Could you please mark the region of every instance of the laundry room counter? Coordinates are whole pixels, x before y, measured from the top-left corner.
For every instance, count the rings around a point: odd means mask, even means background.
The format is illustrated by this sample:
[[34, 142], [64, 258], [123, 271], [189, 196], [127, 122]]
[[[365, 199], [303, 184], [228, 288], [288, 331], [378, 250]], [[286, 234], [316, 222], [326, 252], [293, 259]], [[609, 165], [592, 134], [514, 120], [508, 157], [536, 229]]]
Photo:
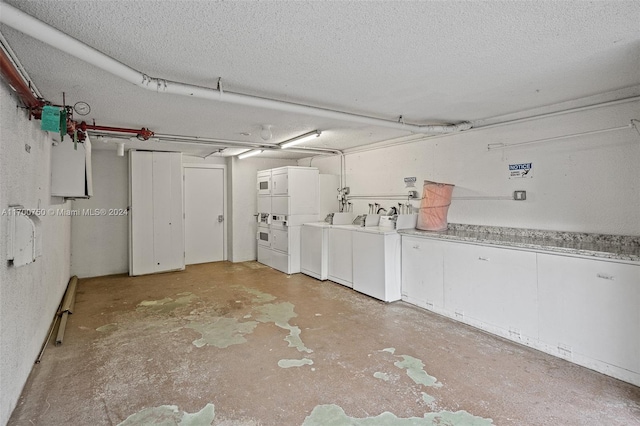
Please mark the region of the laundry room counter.
[[494, 245], [519, 249], [598, 258], [605, 260], [632, 262], [640, 262], [640, 236], [632, 236], [552, 231], [517, 228], [456, 224], [449, 224], [447, 231], [424, 231], [416, 229], [406, 229], [398, 231], [401, 235], [405, 235], [487, 245]]
[[430, 232], [413, 229], [397, 231], [402, 237], [402, 300], [507, 339], [539, 350], [636, 385], [640, 386], [640, 289], [640, 237], [547, 231], [511, 228], [450, 224], [445, 232]]

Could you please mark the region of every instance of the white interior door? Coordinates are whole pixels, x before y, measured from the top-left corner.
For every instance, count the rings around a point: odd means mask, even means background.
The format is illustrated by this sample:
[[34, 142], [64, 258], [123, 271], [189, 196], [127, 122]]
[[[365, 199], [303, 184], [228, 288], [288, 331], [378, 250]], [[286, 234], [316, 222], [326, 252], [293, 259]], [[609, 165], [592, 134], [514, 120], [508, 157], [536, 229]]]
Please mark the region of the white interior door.
[[194, 264], [218, 261], [224, 260], [224, 231], [225, 227], [224, 206], [224, 168], [206, 168], [184, 167], [185, 226], [185, 254], [186, 264]]
[[181, 153], [139, 152], [130, 150], [130, 275], [139, 275], [165, 271], [184, 269], [184, 256], [182, 172], [182, 158]]

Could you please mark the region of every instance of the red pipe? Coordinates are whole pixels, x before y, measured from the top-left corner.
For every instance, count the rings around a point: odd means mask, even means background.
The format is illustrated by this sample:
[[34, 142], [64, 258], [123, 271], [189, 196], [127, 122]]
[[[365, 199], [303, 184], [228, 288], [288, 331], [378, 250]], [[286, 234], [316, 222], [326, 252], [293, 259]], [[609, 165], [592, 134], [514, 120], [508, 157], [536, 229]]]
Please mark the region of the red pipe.
[[[0, 49], [0, 73], [6, 81], [16, 92], [21, 101], [30, 111], [35, 118], [39, 119], [41, 115], [41, 108], [45, 105], [45, 101], [37, 98], [25, 82], [13, 63], [2, 49]], [[77, 134], [78, 140], [84, 140], [84, 134], [87, 130], [106, 131], [121, 133], [129, 133], [134, 134], [139, 138], [146, 140], [154, 136], [155, 133], [146, 128], [138, 129], [121, 128], [105, 126], [89, 125], [84, 122], [78, 123], [67, 118], [67, 133], [72, 136], [76, 130], [81, 130]]]
[[23, 104], [30, 109], [38, 109], [45, 104], [44, 102], [38, 99], [33, 93], [29, 87], [24, 81], [19, 73], [14, 66], [12, 62], [2, 49], [0, 49], [0, 70], [2, 76], [11, 87], [15, 90]]
[[138, 137], [147, 140], [154, 136], [154, 132], [146, 128], [139, 129], [135, 129], [114, 127], [94, 125], [90, 125], [83, 121], [78, 127], [80, 130], [85, 131], [89, 130], [102, 131], [124, 133], [129, 133], [134, 134]]

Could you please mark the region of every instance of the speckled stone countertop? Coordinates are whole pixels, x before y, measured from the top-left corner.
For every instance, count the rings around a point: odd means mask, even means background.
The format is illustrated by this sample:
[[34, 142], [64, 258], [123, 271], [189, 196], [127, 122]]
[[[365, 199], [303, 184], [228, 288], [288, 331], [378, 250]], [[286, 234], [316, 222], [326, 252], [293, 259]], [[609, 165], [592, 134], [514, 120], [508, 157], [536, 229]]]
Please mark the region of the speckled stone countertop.
[[633, 236], [564, 232], [516, 228], [458, 224], [449, 224], [447, 231], [424, 231], [416, 229], [406, 229], [397, 231], [403, 235], [407, 235], [480, 244], [495, 245], [540, 251], [545, 251], [623, 261], [640, 262], [640, 236]]

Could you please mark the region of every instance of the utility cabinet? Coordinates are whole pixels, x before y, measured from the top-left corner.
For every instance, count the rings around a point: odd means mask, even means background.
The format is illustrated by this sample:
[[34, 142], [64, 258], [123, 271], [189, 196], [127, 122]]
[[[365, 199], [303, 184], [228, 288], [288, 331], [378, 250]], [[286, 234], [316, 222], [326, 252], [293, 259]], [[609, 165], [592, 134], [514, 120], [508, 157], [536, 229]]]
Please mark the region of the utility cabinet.
[[81, 143], [74, 144], [72, 141], [62, 141], [52, 146], [51, 153], [51, 195], [68, 198], [90, 198], [93, 194], [92, 184], [91, 153], [91, 145], [88, 139]]
[[288, 274], [300, 273], [300, 242], [301, 224], [318, 220], [319, 183], [319, 173], [317, 168], [288, 166], [260, 171], [257, 174], [257, 182], [258, 230], [256, 237], [258, 244], [257, 256], [259, 262]]
[[185, 269], [183, 198], [182, 155], [178, 153], [130, 151], [130, 256], [129, 275], [140, 275], [175, 270]]
[[422, 238], [402, 236], [402, 299], [411, 304], [442, 314], [444, 307], [444, 253], [447, 243]]
[[474, 326], [479, 326], [490, 332], [524, 343], [538, 341], [537, 287], [536, 270], [536, 253], [470, 244], [456, 243], [449, 243], [446, 247], [444, 259], [444, 309], [453, 313], [457, 319]]
[[640, 266], [588, 259], [575, 258], [542, 254], [538, 254], [538, 277], [540, 332], [540, 339], [549, 344], [551, 353], [570, 360], [575, 360], [592, 368], [591, 360], [607, 361], [608, 368], [635, 372], [640, 378]]
[[636, 385], [640, 384], [640, 263], [564, 255], [560, 253], [541, 252], [402, 235], [402, 298], [406, 301], [519, 343], [524, 344]]

